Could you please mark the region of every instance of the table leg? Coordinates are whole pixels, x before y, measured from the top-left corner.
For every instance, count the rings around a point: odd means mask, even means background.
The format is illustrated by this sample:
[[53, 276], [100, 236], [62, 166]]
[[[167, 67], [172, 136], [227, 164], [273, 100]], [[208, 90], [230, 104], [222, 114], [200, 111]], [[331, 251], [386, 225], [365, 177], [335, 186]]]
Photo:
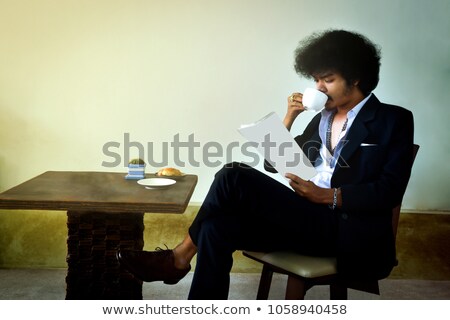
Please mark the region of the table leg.
[[67, 256], [68, 270], [66, 278], [66, 299], [142, 299], [142, 283], [121, 267], [116, 257], [117, 249], [143, 250], [143, 235], [144, 226], [143, 221], [144, 213], [114, 213], [67, 211], [68, 236], [67, 241], [68, 252]]

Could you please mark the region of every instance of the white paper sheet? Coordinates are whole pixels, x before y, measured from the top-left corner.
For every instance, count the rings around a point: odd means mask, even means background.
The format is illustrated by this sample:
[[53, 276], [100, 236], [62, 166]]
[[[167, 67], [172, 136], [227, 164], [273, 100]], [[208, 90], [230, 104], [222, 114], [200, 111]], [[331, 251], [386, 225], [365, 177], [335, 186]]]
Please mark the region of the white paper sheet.
[[265, 160], [267, 160], [284, 178], [286, 173], [292, 173], [306, 180], [311, 179], [317, 172], [309, 160], [295, 141], [292, 135], [283, 124], [281, 120], [276, 113], [272, 112], [260, 120], [254, 123], [241, 126], [237, 131], [249, 141], [257, 144], [256, 148]]

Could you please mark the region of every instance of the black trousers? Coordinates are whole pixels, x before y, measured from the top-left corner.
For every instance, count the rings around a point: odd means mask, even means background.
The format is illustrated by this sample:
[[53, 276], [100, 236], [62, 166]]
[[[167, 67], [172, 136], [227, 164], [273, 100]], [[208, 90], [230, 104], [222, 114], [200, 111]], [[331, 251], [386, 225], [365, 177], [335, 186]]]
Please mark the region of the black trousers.
[[298, 195], [291, 189], [255, 169], [240, 163], [232, 163], [227, 165], [217, 173], [203, 204], [189, 229], [189, 233], [197, 248], [197, 262], [188, 299], [227, 299], [230, 279], [229, 274], [233, 263], [232, 254], [235, 250], [269, 251], [281, 249], [290, 249], [306, 254], [322, 256], [336, 254], [337, 214], [326, 205], [315, 204]]

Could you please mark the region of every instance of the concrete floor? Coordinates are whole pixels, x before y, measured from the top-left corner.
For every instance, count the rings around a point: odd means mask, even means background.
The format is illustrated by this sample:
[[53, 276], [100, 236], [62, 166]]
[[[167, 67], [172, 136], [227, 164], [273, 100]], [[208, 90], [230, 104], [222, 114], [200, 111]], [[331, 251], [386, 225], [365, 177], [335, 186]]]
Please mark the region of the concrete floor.
[[[65, 283], [66, 269], [0, 269], [0, 300], [60, 300], [65, 299]], [[423, 300], [450, 299], [450, 281], [402, 280], [385, 279], [380, 282], [380, 296], [353, 290], [349, 290], [348, 298], [355, 300], [359, 299], [372, 300], [384, 299], [391, 300], [407, 300], [412, 299]], [[175, 286], [167, 286], [160, 282], [144, 283], [143, 288], [143, 298], [150, 300], [181, 300], [186, 299], [192, 278], [192, 272]], [[229, 299], [238, 300], [255, 300], [259, 279], [259, 274], [232, 273], [231, 279]], [[283, 299], [286, 282], [286, 277], [282, 275], [274, 275], [269, 299]], [[308, 292], [306, 298], [311, 300], [322, 299], [329, 299], [327, 286], [312, 287]]]

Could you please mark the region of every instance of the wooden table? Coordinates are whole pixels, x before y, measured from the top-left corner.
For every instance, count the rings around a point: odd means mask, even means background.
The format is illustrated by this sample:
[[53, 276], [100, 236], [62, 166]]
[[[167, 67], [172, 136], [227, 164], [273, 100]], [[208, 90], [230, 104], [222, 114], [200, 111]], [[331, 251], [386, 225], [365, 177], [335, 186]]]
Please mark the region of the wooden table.
[[122, 268], [115, 257], [118, 248], [139, 250], [143, 249], [144, 212], [163, 213], [184, 213], [197, 182], [197, 176], [191, 174], [176, 179], [178, 183], [166, 189], [150, 190], [137, 184], [136, 180], [126, 180], [123, 173], [91, 172], [61, 172], [49, 171], [0, 194], [0, 209], [67, 210], [68, 237], [67, 242], [67, 256], [68, 270], [66, 278], [66, 299], [142, 299], [142, 283]]

